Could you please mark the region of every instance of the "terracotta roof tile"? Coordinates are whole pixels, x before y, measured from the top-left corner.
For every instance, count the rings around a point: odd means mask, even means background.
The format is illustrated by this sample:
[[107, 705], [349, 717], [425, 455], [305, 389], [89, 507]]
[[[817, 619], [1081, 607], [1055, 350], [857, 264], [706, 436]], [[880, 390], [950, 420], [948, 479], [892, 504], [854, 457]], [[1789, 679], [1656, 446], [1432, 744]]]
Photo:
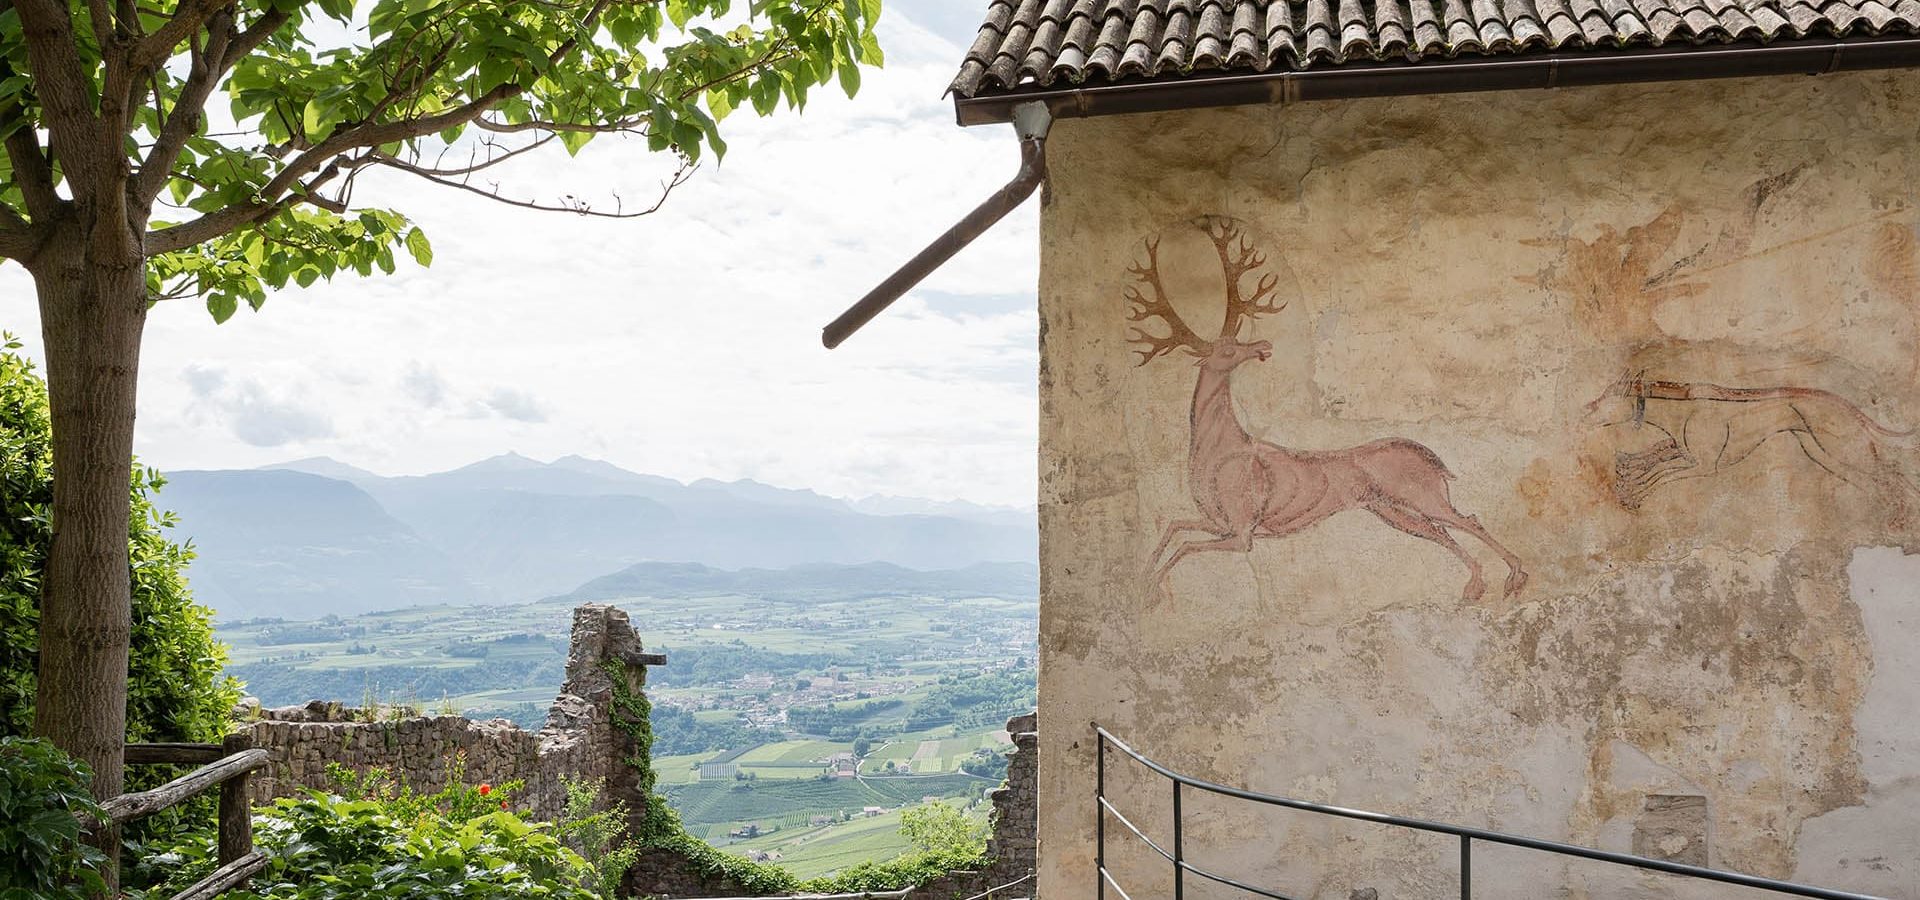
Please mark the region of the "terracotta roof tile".
[[1028, 85], [1051, 86], [1134, 77], [1178, 77], [1193, 71], [1299, 69], [1355, 62], [1506, 55], [1557, 50], [1898, 34], [1920, 36], [1920, 0], [989, 0], [978, 36], [968, 50], [950, 91], [965, 98]]

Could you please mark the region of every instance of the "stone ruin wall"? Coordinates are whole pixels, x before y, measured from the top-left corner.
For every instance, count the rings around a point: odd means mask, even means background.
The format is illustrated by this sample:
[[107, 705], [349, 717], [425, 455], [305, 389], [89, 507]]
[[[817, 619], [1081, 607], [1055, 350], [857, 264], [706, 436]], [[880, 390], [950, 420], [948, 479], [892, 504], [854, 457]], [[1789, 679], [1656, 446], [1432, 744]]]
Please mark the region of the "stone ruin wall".
[[[575, 609], [565, 681], [541, 732], [530, 733], [505, 720], [476, 721], [459, 716], [415, 716], [381, 721], [340, 703], [317, 701], [301, 706], [262, 710], [230, 740], [230, 745], [268, 749], [272, 763], [250, 780], [250, 800], [259, 805], [309, 789], [335, 790], [327, 769], [335, 764], [357, 771], [380, 767], [417, 792], [432, 793], [447, 785], [451, 760], [463, 753], [466, 784], [525, 782], [512, 799], [515, 808], [541, 821], [557, 818], [566, 807], [565, 779], [586, 779], [602, 784], [602, 796], [635, 810], [634, 825], [647, 807], [638, 773], [621, 762], [635, 754], [632, 738], [616, 725], [616, 677], [625, 691], [638, 696], [645, 686], [645, 666], [665, 664], [665, 656], [646, 652], [625, 611], [609, 606], [591, 603]], [[1010, 758], [1008, 783], [992, 793], [995, 864], [982, 872], [958, 873], [915, 893], [931, 898], [971, 897], [1034, 871], [1036, 738], [1032, 714], [1008, 722], [1017, 750]], [[753, 893], [740, 885], [700, 873], [677, 853], [652, 851], [630, 872], [630, 888], [636, 896], [696, 897], [741, 896]]]
[[[547, 726], [533, 735], [505, 720], [475, 721], [459, 716], [416, 716], [384, 721], [362, 721], [382, 716], [323, 701], [260, 712], [260, 719], [243, 726], [238, 740], [273, 753], [270, 767], [251, 781], [252, 801], [261, 803], [310, 789], [333, 790], [327, 768], [335, 764], [357, 771], [382, 767], [415, 791], [434, 792], [445, 786], [455, 756], [465, 754], [465, 782], [498, 784], [521, 779], [526, 785], [513, 800], [518, 808], [544, 820], [556, 817], [565, 809], [565, 777], [582, 778], [604, 783], [618, 776], [621, 734], [612, 725], [613, 676], [618, 673], [636, 693], [644, 686], [646, 665], [664, 663], [664, 657], [646, 654], [624, 611], [591, 603], [575, 610], [565, 682], [549, 712]], [[634, 805], [637, 798], [619, 795], [609, 783], [605, 795]]]

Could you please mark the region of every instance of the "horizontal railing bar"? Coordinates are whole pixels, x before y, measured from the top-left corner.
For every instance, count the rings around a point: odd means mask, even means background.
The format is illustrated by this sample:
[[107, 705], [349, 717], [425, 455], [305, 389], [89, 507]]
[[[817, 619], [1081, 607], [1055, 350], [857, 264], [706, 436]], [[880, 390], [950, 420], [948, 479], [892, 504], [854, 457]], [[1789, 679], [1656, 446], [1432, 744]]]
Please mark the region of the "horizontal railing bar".
[[1099, 866], [1098, 869], [1100, 875], [1115, 891], [1119, 893], [1124, 900], [1131, 900], [1130, 896], [1112, 876], [1109, 870], [1104, 866]]
[[269, 751], [262, 749], [251, 749], [225, 758], [151, 790], [120, 795], [101, 805], [106, 815], [105, 826], [115, 826], [156, 813], [214, 788], [230, 780], [267, 766], [270, 759]]
[[1170, 862], [1175, 861], [1175, 857], [1164, 849], [1156, 842], [1145, 834], [1103, 796], [1096, 798], [1101, 806], [1118, 819], [1126, 828], [1143, 841], [1157, 853]]
[[256, 851], [222, 866], [205, 878], [175, 895], [171, 900], [209, 900], [227, 891], [238, 887], [248, 879], [266, 868], [270, 859], [262, 852]]
[[1182, 775], [1148, 758], [1096, 723], [1096, 733], [1138, 762], [1162, 776], [1194, 788], [1229, 797], [1296, 810], [1478, 840], [1711, 881], [1824, 900], [1886, 900], [1870, 895], [1840, 891], [1744, 874], [1643, 857], [1493, 831], [1267, 795]]
[[226, 755], [222, 745], [210, 743], [143, 743], [126, 745], [123, 752], [125, 764], [132, 765], [181, 763], [188, 764], [205, 764], [218, 761]]
[[1294, 900], [1285, 895], [1238, 881], [1229, 877], [1217, 874], [1193, 865], [1184, 861], [1180, 861], [1175, 864], [1184, 870], [1224, 885], [1274, 900]]

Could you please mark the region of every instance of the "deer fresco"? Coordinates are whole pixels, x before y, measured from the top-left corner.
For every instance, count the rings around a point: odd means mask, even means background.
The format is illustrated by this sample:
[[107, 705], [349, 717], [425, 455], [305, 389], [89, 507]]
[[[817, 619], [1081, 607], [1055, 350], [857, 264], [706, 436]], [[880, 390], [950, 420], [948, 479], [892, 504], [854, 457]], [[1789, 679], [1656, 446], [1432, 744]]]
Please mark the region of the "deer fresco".
[[1890, 457], [1891, 444], [1915, 434], [1882, 426], [1849, 399], [1828, 391], [1801, 387], [1729, 388], [1709, 383], [1649, 380], [1639, 375], [1624, 375], [1587, 406], [1587, 424], [1598, 427], [1629, 423], [1634, 429], [1649, 428], [1659, 437], [1653, 445], [1638, 451], [1617, 453], [1614, 466], [1614, 495], [1621, 507], [1636, 511], [1655, 488], [1676, 481], [1716, 475], [1746, 460], [1770, 439], [1790, 434], [1806, 457], [1824, 471], [1856, 487], [1877, 491], [1893, 505], [1895, 523], [1904, 526], [1915, 488]]
[[[1145, 261], [1127, 269], [1136, 282], [1125, 290], [1139, 367], [1179, 350], [1191, 357], [1199, 370], [1191, 407], [1188, 485], [1198, 516], [1171, 521], [1150, 558], [1150, 592], [1163, 598], [1168, 576], [1186, 557], [1209, 552], [1249, 553], [1256, 540], [1291, 536], [1347, 510], [1365, 510], [1397, 530], [1440, 545], [1458, 558], [1470, 573], [1462, 598], [1472, 603], [1487, 591], [1481, 564], [1449, 532], [1467, 532], [1499, 555], [1506, 565], [1505, 595], [1520, 592], [1528, 577], [1519, 559], [1488, 533], [1477, 519], [1453, 507], [1448, 483], [1454, 476], [1434, 451], [1410, 439], [1389, 438], [1335, 451], [1300, 450], [1253, 438], [1240, 423], [1232, 402], [1231, 378], [1243, 363], [1270, 360], [1274, 349], [1268, 340], [1241, 340], [1240, 329], [1260, 317], [1279, 312], [1286, 305], [1273, 299], [1280, 277], [1264, 270], [1267, 260], [1235, 220], [1210, 215], [1194, 222], [1211, 240], [1224, 274], [1224, 318], [1216, 337], [1204, 338], [1184, 321], [1169, 299], [1160, 272], [1159, 239], [1145, 241]], [[1168, 331], [1164, 337], [1150, 333], [1145, 325], [1156, 321]], [[1250, 292], [1245, 292], [1247, 276], [1259, 275]], [[1198, 534], [1173, 548], [1178, 537]]]

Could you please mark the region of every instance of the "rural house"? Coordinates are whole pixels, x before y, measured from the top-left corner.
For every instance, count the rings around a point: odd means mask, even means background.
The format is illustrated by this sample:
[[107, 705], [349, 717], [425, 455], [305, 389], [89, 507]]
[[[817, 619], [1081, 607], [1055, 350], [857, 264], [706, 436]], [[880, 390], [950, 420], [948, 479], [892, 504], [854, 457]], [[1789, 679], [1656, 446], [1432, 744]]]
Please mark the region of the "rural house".
[[1049, 897], [1253, 896], [1208, 876], [1309, 898], [1487, 896], [1765, 896], [1661, 872], [1283, 808], [1169, 781], [1096, 732], [1095, 725], [1172, 772], [1265, 794], [1371, 810], [1883, 897], [1920, 898], [1920, 526], [1920, 76], [1920, 2], [1868, 0], [995, 0], [951, 90], [962, 124], [1017, 123], [1023, 164], [1014, 182], [827, 329], [831, 347], [1041, 185], [1040, 509], [1042, 566], [1038, 892]]

